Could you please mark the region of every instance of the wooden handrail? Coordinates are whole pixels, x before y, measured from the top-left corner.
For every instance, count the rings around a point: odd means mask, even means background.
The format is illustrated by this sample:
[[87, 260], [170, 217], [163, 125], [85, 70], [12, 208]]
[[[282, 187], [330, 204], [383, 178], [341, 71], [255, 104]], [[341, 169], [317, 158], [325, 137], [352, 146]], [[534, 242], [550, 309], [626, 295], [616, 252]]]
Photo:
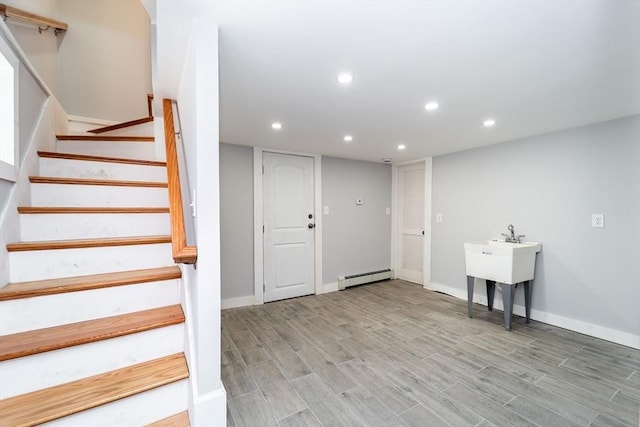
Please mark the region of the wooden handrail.
[[[50, 28], [53, 28], [56, 36], [58, 32], [65, 31], [69, 28], [66, 23], [48, 18], [4, 4], [0, 4], [0, 16], [4, 17], [4, 19], [11, 18], [34, 24], [38, 27], [40, 31], [45, 31]], [[44, 29], [40, 26], [46, 27]]]
[[197, 259], [197, 246], [187, 246], [183, 209], [176, 142], [172, 103], [171, 99], [163, 99], [163, 107], [165, 138], [166, 156], [168, 182], [169, 196], [169, 204], [171, 228], [171, 236], [174, 262], [178, 263], [189, 264], [195, 264]]
[[149, 117], [153, 117], [153, 107], [152, 102], [153, 104], [154, 95], [152, 94], [147, 94], [147, 101], [148, 113]]

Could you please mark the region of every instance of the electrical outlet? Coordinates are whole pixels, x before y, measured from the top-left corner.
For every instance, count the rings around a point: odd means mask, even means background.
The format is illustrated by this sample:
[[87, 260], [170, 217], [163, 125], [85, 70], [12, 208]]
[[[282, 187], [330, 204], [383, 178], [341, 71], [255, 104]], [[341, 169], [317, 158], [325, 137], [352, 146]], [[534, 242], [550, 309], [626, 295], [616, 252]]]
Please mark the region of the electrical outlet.
[[436, 223], [442, 223], [442, 214], [438, 213], [437, 215], [436, 213], [435, 219]]
[[593, 228], [604, 228], [604, 214], [600, 213], [601, 214], [592, 214], [592, 224], [591, 224]]
[[390, 207], [386, 207], [386, 215], [390, 215], [391, 211]]

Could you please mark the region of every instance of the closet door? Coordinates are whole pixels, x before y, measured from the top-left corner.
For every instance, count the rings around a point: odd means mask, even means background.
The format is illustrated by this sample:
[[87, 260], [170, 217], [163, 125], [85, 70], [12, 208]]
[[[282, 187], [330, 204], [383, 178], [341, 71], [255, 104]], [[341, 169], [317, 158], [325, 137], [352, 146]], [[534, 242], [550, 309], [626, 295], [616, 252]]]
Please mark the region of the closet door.
[[398, 243], [398, 255], [396, 273], [397, 278], [419, 284], [423, 283], [424, 219], [425, 171], [424, 164], [401, 166], [398, 171], [398, 200], [399, 204]]

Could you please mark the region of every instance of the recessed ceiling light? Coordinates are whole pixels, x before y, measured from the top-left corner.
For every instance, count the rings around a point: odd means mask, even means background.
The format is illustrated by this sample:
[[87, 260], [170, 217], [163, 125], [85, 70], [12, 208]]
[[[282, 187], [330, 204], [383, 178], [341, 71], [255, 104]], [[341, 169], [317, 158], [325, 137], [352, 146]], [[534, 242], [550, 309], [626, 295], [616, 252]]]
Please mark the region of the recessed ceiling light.
[[495, 125], [496, 121], [492, 119], [488, 119], [484, 121], [483, 124], [486, 127], [491, 127]]
[[350, 135], [345, 135], [343, 139], [344, 139], [345, 142], [351, 142], [353, 139], [354, 138]]
[[403, 144], [399, 144], [397, 147], [398, 150], [402, 150], [406, 149], [406, 146]]
[[277, 130], [283, 129], [282, 128], [282, 124], [279, 122], [273, 122], [271, 125], [272, 129]]
[[338, 82], [344, 85], [347, 85], [351, 83], [353, 79], [353, 78], [352, 74], [348, 73], [340, 73], [337, 78]]
[[431, 102], [427, 102], [429, 103], [425, 104], [425, 109], [428, 111], [434, 111], [438, 109], [439, 108], [439, 104], [437, 102], [433, 101]]

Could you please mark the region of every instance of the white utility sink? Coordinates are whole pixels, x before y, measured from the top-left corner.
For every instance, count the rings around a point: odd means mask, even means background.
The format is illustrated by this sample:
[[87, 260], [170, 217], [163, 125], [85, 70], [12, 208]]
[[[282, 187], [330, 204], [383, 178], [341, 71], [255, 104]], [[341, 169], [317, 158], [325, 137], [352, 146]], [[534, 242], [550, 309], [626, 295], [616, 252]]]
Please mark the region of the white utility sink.
[[536, 253], [540, 252], [542, 247], [541, 243], [533, 242], [513, 243], [495, 240], [482, 240], [464, 243], [467, 276], [479, 278], [511, 285], [533, 280]]

